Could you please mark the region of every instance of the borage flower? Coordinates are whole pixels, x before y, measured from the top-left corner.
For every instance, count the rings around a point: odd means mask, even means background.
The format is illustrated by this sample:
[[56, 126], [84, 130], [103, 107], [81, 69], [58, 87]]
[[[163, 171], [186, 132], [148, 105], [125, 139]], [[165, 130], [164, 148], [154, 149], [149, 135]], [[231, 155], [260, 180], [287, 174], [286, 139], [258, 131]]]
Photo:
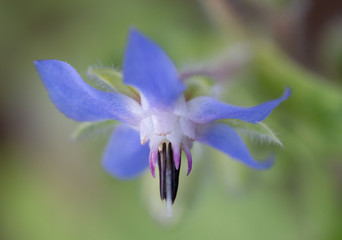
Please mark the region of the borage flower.
[[48, 92], [51, 100], [61, 112], [68, 117], [77, 121], [101, 121], [111, 119], [122, 121], [122, 125], [116, 128], [111, 136], [103, 156], [103, 167], [111, 174], [120, 179], [126, 179], [137, 177], [149, 166], [153, 177], [155, 177], [155, 169], [158, 164], [160, 184], [160, 195], [162, 200], [166, 200], [167, 206], [171, 207], [177, 193], [182, 150], [188, 159], [188, 175], [192, 168], [192, 158], [190, 150], [195, 140], [213, 147], [254, 169], [267, 169], [273, 164], [273, 157], [261, 162], [254, 160], [243, 141], [237, 133], [231, 126], [214, 121], [221, 119], [236, 119], [254, 124], [263, 120], [270, 114], [272, 110], [289, 97], [291, 91], [287, 89], [281, 97], [253, 107], [240, 107], [227, 104], [208, 97], [203, 96], [192, 99], [186, 101], [184, 94], [185, 87], [173, 63], [160, 47], [136, 30], [131, 30], [125, 54], [123, 66], [123, 83], [135, 87], [128, 96], [117, 91], [111, 92], [101, 91], [92, 87], [85, 82], [73, 67], [64, 62], [56, 60], [46, 60], [36, 61], [35, 65], [40, 77]]

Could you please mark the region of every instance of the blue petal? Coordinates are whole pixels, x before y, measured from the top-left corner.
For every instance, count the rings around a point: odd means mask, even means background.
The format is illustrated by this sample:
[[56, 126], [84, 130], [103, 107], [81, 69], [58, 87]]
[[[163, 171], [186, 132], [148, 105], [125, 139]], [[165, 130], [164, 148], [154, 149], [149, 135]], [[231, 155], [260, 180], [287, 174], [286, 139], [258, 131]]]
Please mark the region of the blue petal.
[[256, 169], [266, 169], [272, 166], [275, 159], [272, 157], [266, 161], [258, 162], [254, 160], [249, 151], [247, 147], [243, 141], [233, 128], [228, 125], [219, 123], [215, 123], [211, 125], [201, 133], [199, 133], [196, 139], [198, 141], [213, 147], [227, 154], [233, 158], [240, 161], [250, 167]]
[[121, 179], [128, 179], [133, 178], [138, 176], [148, 167], [149, 149], [148, 144], [142, 145], [140, 144], [140, 140], [139, 133], [133, 129], [127, 126], [122, 125], [118, 127], [114, 131], [107, 145], [103, 158], [102, 164], [105, 170], [115, 177]]
[[146, 98], [151, 106], [155, 108], [163, 108], [172, 105], [182, 93], [185, 88], [179, 78], [177, 70], [173, 63], [161, 48], [157, 44], [153, 42], [133, 28], [130, 32], [123, 65], [123, 76], [124, 82], [137, 88]]
[[50, 98], [57, 108], [68, 117], [78, 121], [96, 121], [100, 120], [113, 119], [125, 122], [129, 124], [136, 125], [140, 119], [139, 116], [141, 109], [140, 105], [132, 99], [120, 93], [115, 93], [103, 92], [96, 89], [85, 83], [75, 69], [70, 65], [68, 63], [56, 60], [42, 60], [34, 62], [41, 79], [47, 90]]
[[207, 123], [219, 119], [225, 119], [229, 118], [238, 119], [247, 122], [253, 123], [257, 123], [265, 119], [272, 111], [275, 108], [282, 102], [288, 98], [291, 94], [291, 90], [287, 88], [281, 97], [277, 99], [269, 101], [253, 107], [240, 107], [227, 104], [216, 100], [209, 97], [199, 97], [189, 101], [188, 106], [188, 117], [193, 121], [197, 123]]

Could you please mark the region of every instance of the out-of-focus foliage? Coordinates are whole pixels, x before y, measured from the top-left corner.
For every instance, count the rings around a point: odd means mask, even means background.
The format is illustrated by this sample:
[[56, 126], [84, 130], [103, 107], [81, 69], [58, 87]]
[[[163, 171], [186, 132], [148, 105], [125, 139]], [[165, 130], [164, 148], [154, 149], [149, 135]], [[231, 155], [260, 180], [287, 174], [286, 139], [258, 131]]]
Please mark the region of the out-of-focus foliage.
[[[0, 2], [0, 51], [0, 239], [83, 239], [317, 239], [342, 239], [342, 200], [342, 103], [341, 76], [338, 61], [341, 57], [341, 47], [336, 40], [340, 34], [330, 34], [327, 42], [336, 42], [336, 51], [330, 46], [320, 45], [324, 58], [332, 60], [330, 71], [315, 70], [294, 57], [271, 36], [270, 24], [250, 31], [242, 28], [247, 26], [224, 16], [225, 8], [220, 12], [210, 4], [221, 1], [162, 1], [152, 0], [104, 1], [65, 1], [5, 1]], [[90, 140], [71, 142], [68, 137], [78, 125], [58, 112], [50, 101], [33, 67], [33, 60], [53, 58], [68, 61], [85, 77], [88, 66], [100, 65], [120, 68], [128, 30], [132, 25], [159, 43], [179, 66], [187, 67], [220, 54], [237, 42], [245, 42], [249, 46], [250, 62], [235, 75], [218, 83], [213, 91], [224, 100], [233, 104], [250, 106], [279, 96], [286, 86], [291, 87], [293, 95], [272, 113], [265, 123], [274, 132], [268, 136], [283, 142], [283, 149], [272, 145], [265, 148], [264, 143], [250, 142], [257, 155], [261, 148], [277, 154], [275, 166], [266, 172], [251, 170], [221, 153], [201, 145], [195, 145], [193, 149], [194, 166], [190, 175], [186, 178], [186, 165], [183, 161], [178, 197], [174, 205], [175, 215], [174, 219], [164, 219], [160, 205], [157, 180], [147, 173], [140, 179], [124, 182], [112, 178], [101, 169], [100, 158], [108, 136], [115, 122], [109, 122], [98, 129], [106, 134], [99, 135], [92, 125], [84, 125], [76, 131], [74, 138]], [[269, 10], [288, 6], [292, 1], [269, 1], [259, 1]], [[266, 134], [268, 129], [254, 129]], [[258, 1], [247, 0], [242, 2], [258, 3]], [[201, 86], [212, 85], [204, 81]], [[329, 31], [339, 32], [341, 28]], [[219, 25], [216, 20], [221, 16]]]

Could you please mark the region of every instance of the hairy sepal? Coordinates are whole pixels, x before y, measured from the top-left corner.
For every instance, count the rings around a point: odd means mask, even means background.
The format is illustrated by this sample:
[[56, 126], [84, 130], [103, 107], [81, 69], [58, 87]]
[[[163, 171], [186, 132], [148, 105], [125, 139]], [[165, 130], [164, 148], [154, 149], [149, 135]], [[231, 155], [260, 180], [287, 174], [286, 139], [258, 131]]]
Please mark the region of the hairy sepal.
[[112, 68], [106, 67], [89, 67], [87, 71], [87, 76], [93, 81], [92, 85], [97, 88], [101, 90], [116, 92], [118, 92], [126, 95], [134, 99], [139, 103], [140, 99], [139, 93], [134, 87], [126, 85], [123, 82], [122, 73]]
[[212, 91], [212, 89], [215, 85], [213, 84], [215, 84], [214, 80], [204, 76], [195, 76], [185, 79], [183, 83], [186, 85], [186, 89], [184, 94], [187, 101], [196, 97], [201, 96], [206, 96], [211, 95]]
[[108, 121], [88, 122], [82, 123], [75, 129], [70, 137], [71, 141], [81, 141], [86, 139], [100, 136], [109, 133], [111, 133], [117, 123], [117, 121], [113, 120], [106, 120]]
[[254, 124], [248, 123], [241, 121], [233, 119], [228, 119], [223, 121], [228, 124], [234, 128], [241, 137], [249, 140], [253, 143], [256, 143], [264, 145], [274, 145], [283, 148], [283, 144], [277, 136], [265, 123], [261, 122]]

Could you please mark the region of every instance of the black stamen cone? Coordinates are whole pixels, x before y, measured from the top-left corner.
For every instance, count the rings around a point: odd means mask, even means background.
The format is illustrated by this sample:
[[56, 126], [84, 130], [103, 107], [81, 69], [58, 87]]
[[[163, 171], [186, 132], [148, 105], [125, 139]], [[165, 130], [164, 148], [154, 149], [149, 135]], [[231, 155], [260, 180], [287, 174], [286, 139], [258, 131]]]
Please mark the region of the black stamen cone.
[[[160, 194], [161, 200], [165, 200], [169, 197], [168, 194], [170, 193], [171, 195], [172, 203], [174, 203], [177, 194], [178, 188], [179, 179], [180, 165], [178, 171], [175, 167], [175, 163], [174, 162], [172, 146], [170, 142], [166, 143], [164, 142], [159, 146], [158, 155], [158, 166], [159, 170], [160, 190]], [[168, 191], [168, 187], [171, 187], [170, 191]]]

